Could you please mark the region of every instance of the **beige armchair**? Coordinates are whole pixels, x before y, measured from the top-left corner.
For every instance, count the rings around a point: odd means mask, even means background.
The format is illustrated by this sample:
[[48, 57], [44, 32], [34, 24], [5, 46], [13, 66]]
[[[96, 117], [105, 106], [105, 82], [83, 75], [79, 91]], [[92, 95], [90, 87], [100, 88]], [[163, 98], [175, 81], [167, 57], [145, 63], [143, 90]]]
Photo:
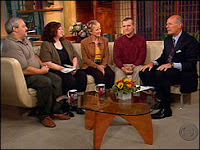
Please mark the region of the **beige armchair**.
[[5, 104], [15, 106], [23, 107], [27, 108], [31, 108], [36, 106], [37, 99], [36, 96], [36, 92], [34, 89], [28, 88], [27, 88], [25, 80], [21, 67], [20, 63], [16, 59], [12, 58], [1, 57], [1, 104]]

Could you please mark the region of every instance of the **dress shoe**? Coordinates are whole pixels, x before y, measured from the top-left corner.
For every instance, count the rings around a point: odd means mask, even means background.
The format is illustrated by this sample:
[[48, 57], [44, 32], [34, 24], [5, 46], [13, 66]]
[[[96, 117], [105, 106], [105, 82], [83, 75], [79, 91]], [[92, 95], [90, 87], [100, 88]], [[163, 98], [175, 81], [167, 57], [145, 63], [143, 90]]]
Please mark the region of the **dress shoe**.
[[86, 113], [81, 109], [79, 108], [76, 109], [77, 114], [81, 114], [81, 115]]
[[71, 106], [70, 110], [72, 111], [76, 111], [77, 107], [75, 106]]
[[56, 125], [52, 119], [48, 116], [40, 122], [46, 127], [51, 127], [52, 128], [56, 126]]
[[85, 112], [81, 109], [75, 106], [72, 106], [71, 109], [71, 111], [76, 111], [77, 114], [85, 114]]
[[69, 120], [70, 118], [70, 116], [63, 114], [51, 114], [50, 117], [52, 118], [56, 118], [60, 120]]
[[171, 108], [167, 108], [169, 109], [161, 109], [156, 113], [151, 115], [152, 119], [162, 119], [163, 118], [172, 116], [172, 112]]
[[63, 113], [71, 117], [74, 117], [74, 114], [70, 111]]

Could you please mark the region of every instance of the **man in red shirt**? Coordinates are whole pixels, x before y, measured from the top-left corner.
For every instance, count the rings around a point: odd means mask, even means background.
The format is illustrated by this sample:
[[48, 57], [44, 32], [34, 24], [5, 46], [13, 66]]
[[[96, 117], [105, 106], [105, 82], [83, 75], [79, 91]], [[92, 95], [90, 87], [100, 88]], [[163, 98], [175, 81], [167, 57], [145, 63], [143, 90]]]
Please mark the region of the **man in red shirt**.
[[143, 64], [146, 58], [146, 39], [143, 37], [134, 33], [135, 26], [132, 18], [125, 18], [123, 21], [123, 29], [124, 35], [116, 40], [114, 44], [114, 53], [115, 73], [115, 81], [122, 78], [127, 77], [127, 75], [137, 82], [137, 84], [141, 84], [140, 78], [139, 75], [139, 71]]

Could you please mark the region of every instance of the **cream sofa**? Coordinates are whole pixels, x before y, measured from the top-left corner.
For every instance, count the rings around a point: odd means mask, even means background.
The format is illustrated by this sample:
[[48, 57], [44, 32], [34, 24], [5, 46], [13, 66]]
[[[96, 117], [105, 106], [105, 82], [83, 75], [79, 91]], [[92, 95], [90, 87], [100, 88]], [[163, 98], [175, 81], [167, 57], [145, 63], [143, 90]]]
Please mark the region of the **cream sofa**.
[[[12, 58], [9, 58], [1, 57], [1, 104], [4, 104], [16, 106], [28, 108], [35, 107], [36, 105], [37, 100], [36, 96], [36, 92], [34, 89], [28, 88], [27, 88], [25, 80], [19, 63], [16, 59]], [[145, 64], [146, 64], [159, 57], [162, 51], [163, 47], [163, 41], [147, 41], [147, 58], [146, 56]], [[95, 86], [93, 77], [88, 75], [88, 80], [87, 87], [86, 91], [90, 91], [94, 90], [94, 86]], [[109, 42], [110, 57], [109, 61], [109, 65], [113, 68], [113, 48], [114, 42]], [[82, 58], [81, 51], [81, 47], [80, 43], [73, 43], [73, 45], [75, 49]], [[39, 54], [41, 41], [38, 46], [38, 42], [34, 44], [34, 49], [35, 53]], [[181, 94], [179, 91], [179, 87], [177, 86], [173, 86], [172, 93], [177, 93]]]

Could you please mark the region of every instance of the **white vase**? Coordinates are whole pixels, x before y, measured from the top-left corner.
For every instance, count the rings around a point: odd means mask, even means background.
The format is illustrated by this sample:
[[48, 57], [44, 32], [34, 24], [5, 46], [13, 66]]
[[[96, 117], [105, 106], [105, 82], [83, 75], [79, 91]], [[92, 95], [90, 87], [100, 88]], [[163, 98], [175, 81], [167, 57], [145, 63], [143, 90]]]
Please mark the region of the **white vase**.
[[126, 94], [124, 93], [117, 93], [117, 95], [118, 99], [125, 100], [130, 100], [132, 97], [132, 93], [131, 92]]

